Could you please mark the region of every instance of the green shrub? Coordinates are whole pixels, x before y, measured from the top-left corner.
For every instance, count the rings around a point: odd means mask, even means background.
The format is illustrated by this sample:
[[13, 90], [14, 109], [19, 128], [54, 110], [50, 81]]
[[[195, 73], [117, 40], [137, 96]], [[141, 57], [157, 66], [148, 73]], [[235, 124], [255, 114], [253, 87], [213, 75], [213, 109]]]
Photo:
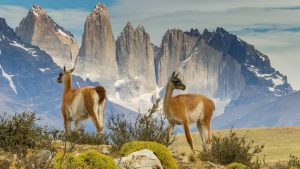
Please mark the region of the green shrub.
[[54, 165], [56, 169], [75, 169], [76, 167], [79, 163], [79, 162], [75, 156], [75, 154], [73, 153], [68, 153], [60, 152], [55, 155], [55, 165]]
[[55, 159], [56, 163], [55, 164], [55, 168], [60, 169], [67, 169], [71, 168], [76, 169], [117, 169], [117, 165], [111, 157], [101, 154], [94, 150], [89, 150], [78, 155], [78, 157], [75, 157], [74, 153], [66, 153], [68, 154], [60, 153], [58, 154]]
[[229, 169], [248, 169], [246, 168], [248, 167], [243, 164], [235, 162], [232, 163], [227, 165], [226, 168]]
[[81, 166], [86, 169], [117, 169], [117, 166], [114, 160], [110, 157], [99, 153], [93, 150], [89, 150], [89, 151], [83, 153], [78, 156], [78, 161], [82, 164]]
[[290, 155], [290, 157], [288, 161], [279, 161], [274, 164], [270, 166], [268, 166], [268, 168], [273, 169], [299, 169], [300, 167], [300, 159], [297, 157], [293, 155]]
[[178, 169], [178, 167], [175, 160], [172, 155], [172, 154], [165, 145], [160, 144], [155, 142], [134, 141], [126, 143], [120, 148], [119, 155], [124, 156], [126, 156], [134, 152], [144, 149], [148, 149], [154, 152], [154, 153], [158, 158], [161, 162], [164, 169]]
[[83, 128], [81, 128], [77, 131], [71, 130], [66, 136], [64, 132], [64, 131], [54, 129], [50, 131], [50, 133], [52, 136], [53, 140], [57, 140], [68, 141], [72, 143], [80, 144], [99, 145], [104, 144], [108, 144], [108, 135], [104, 134], [100, 134], [87, 131]]
[[241, 163], [252, 168], [258, 168], [260, 163], [258, 162], [260, 161], [253, 162], [253, 158], [254, 158], [256, 154], [260, 153], [264, 147], [263, 145], [255, 145], [253, 140], [252, 140], [245, 136], [239, 137], [236, 133], [231, 130], [228, 136], [213, 136], [212, 140], [211, 147], [210, 149], [204, 149], [204, 151], [200, 153], [200, 156], [201, 160], [205, 161], [209, 161], [225, 165], [235, 162]]
[[148, 111], [147, 113], [140, 113], [136, 118], [131, 121], [126, 120], [125, 116], [111, 116], [107, 124], [107, 128], [111, 131], [109, 136], [111, 141], [112, 141], [114, 150], [119, 150], [123, 144], [133, 141], [154, 141], [167, 146], [174, 142], [174, 136], [169, 136], [174, 133], [169, 133], [168, 127], [165, 123], [166, 120], [165, 117], [159, 109], [159, 104], [160, 100], [157, 100], [153, 105]]
[[[23, 113], [10, 116], [6, 114], [0, 115], [0, 149], [4, 150], [4, 151], [12, 154], [16, 154], [17, 158], [15, 165], [16, 168], [22, 168], [30, 166], [32, 168], [36, 168], [30, 165], [36, 163], [34, 158], [28, 158], [29, 150], [34, 154], [37, 150], [48, 150], [52, 153], [54, 153], [54, 149], [51, 143], [52, 140], [48, 131], [47, 127], [41, 127], [34, 124], [39, 120], [33, 112], [23, 112]], [[40, 161], [40, 163], [45, 163], [46, 166], [49, 161]]]

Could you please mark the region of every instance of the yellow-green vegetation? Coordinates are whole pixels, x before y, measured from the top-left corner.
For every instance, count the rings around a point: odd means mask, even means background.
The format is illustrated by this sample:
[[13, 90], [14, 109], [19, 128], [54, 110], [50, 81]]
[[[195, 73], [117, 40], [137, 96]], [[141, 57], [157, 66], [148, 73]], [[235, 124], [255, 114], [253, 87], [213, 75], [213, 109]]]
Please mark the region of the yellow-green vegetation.
[[[299, 144], [300, 136], [300, 127], [274, 127], [270, 128], [264, 128], [242, 129], [232, 129], [240, 136], [247, 135], [255, 141], [255, 144], [262, 144], [265, 146], [263, 150], [259, 155], [261, 158], [265, 156], [266, 162], [275, 162], [281, 160], [288, 160], [290, 154], [294, 154], [296, 156], [300, 157], [300, 142]], [[171, 146], [174, 150], [176, 150], [180, 153], [184, 152], [186, 154], [191, 154], [190, 148], [186, 141], [184, 134], [177, 134], [175, 141]], [[195, 132], [193, 135], [194, 144], [197, 150], [202, 150], [201, 143], [199, 133]], [[229, 134], [229, 130], [214, 130], [212, 134], [224, 136]]]
[[243, 164], [235, 162], [232, 163], [227, 165], [226, 168], [229, 169], [245, 169], [248, 167]]
[[176, 163], [176, 161], [173, 157], [172, 154], [167, 147], [161, 144], [154, 142], [135, 141], [133, 141], [131, 142], [125, 143], [121, 148], [119, 152], [119, 155], [124, 156], [126, 156], [134, 152], [144, 149], [148, 149], [154, 152], [154, 153], [158, 158], [161, 162], [164, 169], [178, 169], [178, 167]]
[[59, 153], [56, 157], [56, 162], [55, 166], [57, 169], [64, 168], [78, 168], [83, 169], [81, 168], [88, 169], [117, 169], [117, 165], [111, 157], [101, 154], [94, 150], [89, 150], [85, 152], [76, 157], [74, 153], [68, 154]]
[[288, 169], [300, 169], [296, 167], [295, 167], [291, 167]]

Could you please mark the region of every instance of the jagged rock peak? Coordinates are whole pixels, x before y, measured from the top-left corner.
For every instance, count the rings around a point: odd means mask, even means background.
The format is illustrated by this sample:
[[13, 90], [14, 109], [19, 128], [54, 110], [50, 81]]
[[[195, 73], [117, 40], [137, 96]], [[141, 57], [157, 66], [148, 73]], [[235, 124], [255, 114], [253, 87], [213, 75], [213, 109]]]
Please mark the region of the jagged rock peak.
[[[26, 17], [23, 18], [19, 25], [16, 29], [16, 34], [25, 42], [39, 47], [51, 55], [55, 63], [61, 66], [67, 65], [68, 66], [74, 62], [76, 57], [78, 53], [79, 48], [75, 39], [72, 33], [66, 30], [55, 22], [40, 5], [36, 4], [35, 3], [29, 11]], [[69, 55], [71, 50], [72, 56]]]
[[[88, 16], [87, 16], [84, 27], [84, 32], [82, 38], [82, 44], [79, 53], [79, 59], [77, 63], [81, 65], [78, 70], [79, 74], [86, 75], [90, 76], [88, 78], [95, 80], [95, 79], [99, 80], [99, 73], [100, 75], [101, 81], [106, 81], [106, 80], [111, 82], [117, 78], [118, 74], [118, 69], [117, 65], [116, 56], [115, 42], [111, 24], [109, 13], [104, 4], [98, 3]], [[108, 73], [102, 73], [104, 72], [110, 72]]]
[[47, 15], [46, 11], [42, 8], [41, 9], [40, 5], [36, 4], [35, 3], [29, 11], [29, 13], [31, 13], [35, 15], [36, 16], [43, 15]]
[[119, 69], [120, 75], [124, 78], [130, 78], [140, 82], [144, 85], [138, 89], [147, 92], [152, 91], [156, 88], [155, 77], [154, 64], [154, 60], [155, 56], [154, 49], [151, 43], [150, 36], [142, 25], [137, 26], [136, 28], [129, 22], [128, 22], [119, 36], [116, 42], [116, 48], [117, 58]]
[[187, 30], [185, 33], [191, 36], [200, 36], [199, 30], [197, 29], [193, 29], [193, 28], [188, 32]]
[[123, 30], [125, 31], [130, 30], [134, 30], [134, 28], [131, 22], [129, 20]]
[[108, 11], [106, 7], [103, 3], [97, 3], [94, 8], [93, 11], [93, 13], [106, 14], [108, 15]]

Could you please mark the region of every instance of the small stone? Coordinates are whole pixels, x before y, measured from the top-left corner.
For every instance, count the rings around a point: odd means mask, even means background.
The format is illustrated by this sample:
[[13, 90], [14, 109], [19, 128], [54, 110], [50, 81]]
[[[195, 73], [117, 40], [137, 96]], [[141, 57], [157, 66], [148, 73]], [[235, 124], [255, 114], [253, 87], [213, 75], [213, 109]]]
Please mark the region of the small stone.
[[110, 151], [106, 149], [105, 149], [101, 151], [102, 154], [109, 155], [110, 153]]

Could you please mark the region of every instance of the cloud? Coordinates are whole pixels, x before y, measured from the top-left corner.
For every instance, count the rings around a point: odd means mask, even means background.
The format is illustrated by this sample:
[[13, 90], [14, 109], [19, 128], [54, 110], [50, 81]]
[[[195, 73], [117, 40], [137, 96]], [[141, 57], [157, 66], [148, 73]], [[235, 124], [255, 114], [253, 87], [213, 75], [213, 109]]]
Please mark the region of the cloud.
[[18, 6], [5, 5], [1, 5], [0, 8], [0, 17], [2, 17], [6, 19], [6, 21], [10, 27], [14, 28], [18, 25], [22, 18], [26, 16], [28, 12], [29, 11], [25, 8]]

